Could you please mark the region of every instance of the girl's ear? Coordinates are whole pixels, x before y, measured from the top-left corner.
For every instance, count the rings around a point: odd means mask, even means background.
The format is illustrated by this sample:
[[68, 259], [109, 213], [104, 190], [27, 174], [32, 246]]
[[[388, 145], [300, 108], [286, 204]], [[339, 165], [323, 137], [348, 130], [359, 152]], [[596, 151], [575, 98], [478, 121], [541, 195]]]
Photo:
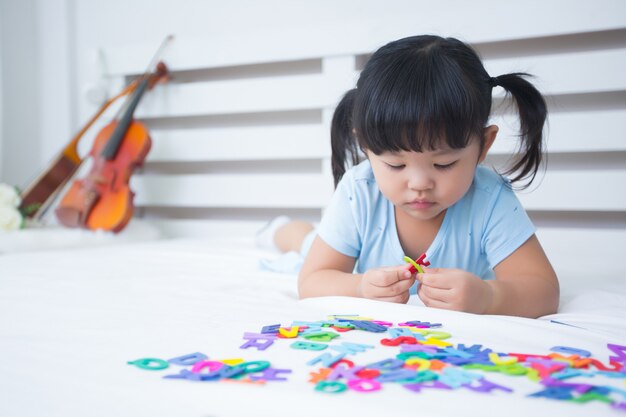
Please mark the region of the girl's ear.
[[483, 149], [479, 157], [478, 163], [482, 163], [486, 157], [488, 152], [493, 144], [496, 138], [499, 129], [497, 125], [491, 125], [486, 127], [483, 131], [484, 139], [484, 144]]

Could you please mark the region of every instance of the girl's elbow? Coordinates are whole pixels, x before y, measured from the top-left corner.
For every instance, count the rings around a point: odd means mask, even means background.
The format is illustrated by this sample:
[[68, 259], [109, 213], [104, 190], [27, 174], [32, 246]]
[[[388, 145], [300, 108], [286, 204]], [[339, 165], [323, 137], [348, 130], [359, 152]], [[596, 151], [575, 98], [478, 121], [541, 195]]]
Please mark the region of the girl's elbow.
[[551, 297], [551, 301], [549, 310], [551, 311], [546, 314], [556, 314], [558, 311], [560, 300], [560, 289], [557, 282], [556, 288], [554, 289]]
[[538, 313], [536, 318], [552, 314], [556, 314], [558, 311], [560, 299], [560, 288], [558, 283], [555, 279], [554, 285], [551, 285], [548, 291], [546, 291], [545, 301], [543, 304], [543, 308]]
[[298, 287], [297, 285], [298, 293], [298, 298], [301, 299], [309, 298], [312, 296], [309, 291], [307, 286], [308, 276], [301, 273], [300, 273], [298, 277]]

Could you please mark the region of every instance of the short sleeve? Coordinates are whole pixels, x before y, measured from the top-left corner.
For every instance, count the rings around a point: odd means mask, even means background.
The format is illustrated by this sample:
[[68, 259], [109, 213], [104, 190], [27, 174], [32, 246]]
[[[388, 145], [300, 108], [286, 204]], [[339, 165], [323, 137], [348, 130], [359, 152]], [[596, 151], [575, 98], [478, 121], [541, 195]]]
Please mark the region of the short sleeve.
[[358, 258], [361, 247], [361, 241], [356, 217], [357, 197], [355, 191], [354, 181], [351, 176], [346, 173], [338, 185], [324, 213], [318, 229], [318, 234], [321, 239], [330, 246], [339, 252], [347, 256]]
[[530, 238], [535, 232], [535, 227], [513, 191], [507, 183], [503, 183], [493, 196], [486, 214], [487, 214], [482, 236], [482, 249], [491, 268], [493, 268], [510, 255]]

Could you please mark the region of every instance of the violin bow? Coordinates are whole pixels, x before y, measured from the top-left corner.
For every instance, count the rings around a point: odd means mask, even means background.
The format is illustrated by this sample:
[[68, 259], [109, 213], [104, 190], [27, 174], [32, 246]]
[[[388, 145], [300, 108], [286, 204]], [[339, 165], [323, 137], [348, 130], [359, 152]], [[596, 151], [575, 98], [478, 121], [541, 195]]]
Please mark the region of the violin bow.
[[[151, 82], [149, 82], [148, 88], [152, 88], [157, 81], [163, 77], [167, 77], [168, 75], [165, 65], [159, 61], [163, 51], [169, 44], [173, 40], [174, 36], [170, 34], [163, 41], [151, 59], [144, 72], [133, 81], [139, 85], [143, 81], [151, 78], [153, 74], [152, 70], [154, 67], [158, 76]], [[125, 113], [131, 101], [130, 98], [118, 111], [115, 117], [115, 119], [119, 118], [119, 115]]]

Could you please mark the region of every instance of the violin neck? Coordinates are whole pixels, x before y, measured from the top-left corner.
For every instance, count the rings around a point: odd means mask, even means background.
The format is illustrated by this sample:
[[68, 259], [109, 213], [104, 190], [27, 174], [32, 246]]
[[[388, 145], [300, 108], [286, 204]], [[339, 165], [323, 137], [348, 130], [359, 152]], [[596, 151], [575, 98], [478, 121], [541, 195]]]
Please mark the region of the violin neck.
[[118, 123], [102, 152], [101, 151], [101, 156], [107, 160], [113, 160], [115, 158], [129, 127], [132, 122], [134, 112], [139, 103], [143, 94], [147, 88], [151, 77], [145, 77], [139, 84], [128, 105], [126, 110], [122, 116], [118, 121]]

